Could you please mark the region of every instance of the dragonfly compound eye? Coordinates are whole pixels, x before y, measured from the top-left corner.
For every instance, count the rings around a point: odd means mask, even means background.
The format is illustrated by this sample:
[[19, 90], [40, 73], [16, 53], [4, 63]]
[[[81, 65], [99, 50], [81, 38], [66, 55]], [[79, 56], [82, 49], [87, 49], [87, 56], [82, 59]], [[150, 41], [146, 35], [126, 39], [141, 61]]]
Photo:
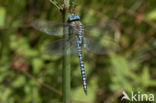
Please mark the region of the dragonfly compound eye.
[[76, 20], [80, 20], [80, 17], [75, 14], [73, 14], [68, 18], [68, 22], [71, 22]]

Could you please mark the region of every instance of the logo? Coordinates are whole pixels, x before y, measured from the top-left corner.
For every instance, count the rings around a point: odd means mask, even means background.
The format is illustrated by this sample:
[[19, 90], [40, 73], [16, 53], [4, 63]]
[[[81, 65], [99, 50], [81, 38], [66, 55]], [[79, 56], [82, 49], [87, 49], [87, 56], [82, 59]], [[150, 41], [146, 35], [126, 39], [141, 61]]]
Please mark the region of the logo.
[[133, 90], [130, 94], [132, 95], [128, 96], [128, 94], [124, 91], [122, 92], [123, 96], [121, 99], [121, 101], [125, 100], [132, 101], [154, 101], [154, 97], [155, 99], [154, 94], [144, 94], [140, 92], [136, 93], [133, 92]]

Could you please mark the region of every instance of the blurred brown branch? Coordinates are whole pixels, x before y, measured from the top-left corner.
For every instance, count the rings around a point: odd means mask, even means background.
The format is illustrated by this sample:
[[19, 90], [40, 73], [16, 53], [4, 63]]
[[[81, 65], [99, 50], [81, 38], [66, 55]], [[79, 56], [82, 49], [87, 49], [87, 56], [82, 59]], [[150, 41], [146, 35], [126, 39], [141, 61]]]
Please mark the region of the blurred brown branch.
[[14, 69], [22, 72], [31, 79], [35, 81], [37, 83], [46, 88], [47, 88], [53, 92], [54, 92], [60, 96], [62, 96], [61, 92], [60, 92], [56, 89], [48, 84], [38, 81], [34, 76], [33, 78], [33, 74], [32, 76], [28, 71], [27, 73], [28, 67], [27, 62], [26, 58], [25, 58], [22, 56], [21, 56], [14, 54], [12, 58], [14, 59], [12, 59], [11, 68], [15, 68]]

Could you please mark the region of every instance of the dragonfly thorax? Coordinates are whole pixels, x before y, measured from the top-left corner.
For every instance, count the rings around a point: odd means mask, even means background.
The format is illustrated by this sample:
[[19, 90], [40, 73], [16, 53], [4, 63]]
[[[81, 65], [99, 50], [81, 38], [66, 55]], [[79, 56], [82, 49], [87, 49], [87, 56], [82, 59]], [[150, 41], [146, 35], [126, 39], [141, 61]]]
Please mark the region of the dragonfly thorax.
[[84, 34], [84, 28], [83, 24], [79, 21], [74, 21], [70, 23], [70, 28], [69, 26], [70, 30], [70, 34], [80, 36]]

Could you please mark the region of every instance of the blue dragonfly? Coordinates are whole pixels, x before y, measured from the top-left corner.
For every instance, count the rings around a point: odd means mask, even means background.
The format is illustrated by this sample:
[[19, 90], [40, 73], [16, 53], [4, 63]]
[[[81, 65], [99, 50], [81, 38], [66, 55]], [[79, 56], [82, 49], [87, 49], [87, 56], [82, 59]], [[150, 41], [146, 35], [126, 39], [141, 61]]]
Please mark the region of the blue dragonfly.
[[[62, 24], [63, 23], [56, 23], [47, 21], [39, 20], [32, 22], [32, 26], [36, 29], [49, 35], [55, 36], [59, 36], [63, 35], [63, 31], [64, 29], [64, 34], [68, 34], [70, 36], [66, 39], [60, 39], [55, 41], [51, 43], [46, 46], [45, 51], [49, 54], [56, 55], [61, 55], [63, 56], [72, 54], [76, 53], [78, 54], [80, 67], [83, 85], [83, 88], [86, 95], [87, 95], [87, 85], [85, 71], [84, 67], [84, 63], [82, 55], [82, 47], [96, 54], [106, 54], [106, 53], [115, 51], [119, 49], [119, 45], [118, 44], [115, 40], [115, 35], [114, 37], [115, 31], [115, 29], [118, 25], [118, 23], [114, 21], [108, 21], [102, 22], [98, 24], [90, 24], [86, 25], [81, 23], [80, 21], [80, 17], [75, 14], [71, 14], [68, 19], [66, 23]], [[69, 45], [64, 46], [65, 43], [68, 43]], [[68, 51], [70, 51], [65, 53], [63, 52], [64, 50]], [[63, 26], [64, 24], [64, 28], [63, 30]]]

